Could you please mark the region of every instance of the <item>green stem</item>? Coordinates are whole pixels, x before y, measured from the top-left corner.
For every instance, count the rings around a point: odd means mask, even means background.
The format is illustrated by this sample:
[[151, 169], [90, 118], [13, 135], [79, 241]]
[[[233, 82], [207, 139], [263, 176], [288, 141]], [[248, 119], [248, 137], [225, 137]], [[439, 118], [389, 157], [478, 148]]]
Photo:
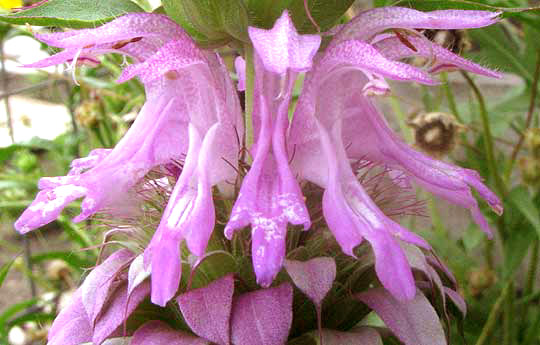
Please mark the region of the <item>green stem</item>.
[[540, 308], [534, 319], [532, 320], [534, 320], [531, 325], [528, 329], [526, 333], [525, 338], [522, 344], [525, 345], [534, 344], [538, 344], [535, 342], [538, 338], [538, 337], [540, 326]]
[[495, 327], [500, 312], [504, 301], [506, 300], [508, 295], [511, 290], [512, 284], [512, 280], [509, 280], [506, 284], [501, 293], [497, 299], [490, 312], [487, 320], [477, 341], [475, 345], [485, 345], [488, 339]]
[[244, 144], [245, 148], [250, 148], [254, 142], [253, 123], [254, 95], [254, 86], [255, 82], [254, 78], [255, 74], [254, 69], [254, 59], [253, 48], [250, 44], [246, 44], [245, 47], [246, 75], [245, 107], [245, 129]]
[[524, 294], [526, 296], [531, 294], [533, 290], [534, 284], [536, 280], [536, 274], [538, 266], [539, 252], [539, 240], [538, 238], [534, 240], [531, 250], [531, 256], [528, 269], [527, 280], [525, 285]]
[[391, 107], [393, 111], [397, 116], [398, 122], [401, 132], [405, 139], [409, 143], [413, 143], [414, 139], [413, 131], [408, 127], [407, 122], [407, 117], [401, 108], [399, 101], [394, 97], [390, 97], [389, 99]]
[[511, 294], [510, 292], [505, 300], [504, 310], [503, 317], [503, 340], [502, 345], [512, 345], [513, 334], [513, 330], [512, 323], [514, 317], [513, 313], [514, 309], [513, 304], [514, 300], [513, 296], [514, 286], [512, 282], [510, 288]]
[[447, 73], [443, 72], [441, 75], [442, 86], [445, 92], [447, 99], [449, 108], [452, 113], [459, 123], [463, 123], [463, 119], [461, 117], [457, 108], [457, 104], [456, 103], [454, 94], [448, 80]]
[[482, 119], [483, 132], [484, 136], [484, 144], [486, 152], [489, 169], [495, 180], [495, 185], [500, 196], [506, 195], [506, 188], [500, 175], [495, 160], [493, 138], [491, 131], [489, 119], [484, 99], [479, 89], [475, 83], [466, 72], [461, 71], [461, 73], [473, 91], [478, 101], [481, 119]]
[[533, 118], [533, 114], [535, 109], [535, 105], [538, 87], [538, 83], [540, 78], [540, 48], [537, 52], [537, 58], [536, 65], [533, 82], [532, 83], [531, 98], [530, 98], [528, 111], [526, 119], [525, 127], [521, 134], [517, 143], [512, 152], [511, 157], [504, 176], [506, 182], [509, 182], [513, 168], [519, 152], [523, 144], [525, 137], [525, 133], [527, 129], [531, 126]]

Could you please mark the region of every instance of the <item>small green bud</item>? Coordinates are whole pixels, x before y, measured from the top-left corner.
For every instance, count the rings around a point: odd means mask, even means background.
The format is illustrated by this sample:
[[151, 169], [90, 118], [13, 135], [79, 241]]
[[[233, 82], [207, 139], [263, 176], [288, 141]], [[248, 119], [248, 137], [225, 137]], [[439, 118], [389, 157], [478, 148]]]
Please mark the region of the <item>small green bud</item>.
[[100, 117], [100, 104], [95, 101], [83, 101], [75, 110], [75, 115], [77, 122], [83, 126], [88, 128], [92, 128], [96, 126]]
[[520, 157], [518, 163], [521, 175], [523, 182], [527, 184], [532, 186], [536, 186], [540, 185], [540, 159], [530, 156]]
[[525, 133], [525, 143], [527, 147], [527, 148], [535, 158], [540, 159], [540, 128], [529, 128]]

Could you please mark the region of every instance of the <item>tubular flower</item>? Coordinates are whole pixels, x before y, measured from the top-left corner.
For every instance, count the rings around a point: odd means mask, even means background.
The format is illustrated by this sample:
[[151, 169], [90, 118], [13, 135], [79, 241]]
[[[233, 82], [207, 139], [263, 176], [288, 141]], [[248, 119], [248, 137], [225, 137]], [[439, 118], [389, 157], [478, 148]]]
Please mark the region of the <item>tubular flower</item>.
[[[354, 257], [356, 248], [365, 238], [374, 251], [376, 273], [382, 285], [398, 300], [410, 301], [419, 296], [403, 241], [429, 250], [429, 245], [419, 236], [406, 229], [384, 213], [363, 186], [354, 170], [360, 161], [365, 166], [380, 166], [400, 184], [407, 185], [410, 179], [430, 191], [470, 210], [475, 221], [489, 234], [489, 227], [472, 194], [472, 188], [498, 213], [502, 212], [501, 202], [483, 183], [476, 172], [438, 161], [412, 149], [392, 131], [370, 97], [387, 94], [391, 89], [386, 79], [431, 85], [438, 83], [431, 76], [441, 71], [457, 68], [496, 78], [497, 73], [459, 57], [423, 37], [416, 29], [456, 29], [486, 26], [496, 22], [498, 13], [478, 11], [437, 11], [425, 13], [405, 8], [387, 7], [364, 12], [338, 30], [324, 50], [318, 54], [321, 36], [298, 34], [286, 10], [270, 30], [249, 27], [248, 31], [253, 47], [253, 66], [249, 66], [240, 58], [235, 61], [240, 89], [251, 87], [248, 73], [254, 73], [253, 114], [254, 144], [248, 148], [253, 158], [224, 230], [230, 240], [237, 230], [251, 225], [251, 248], [253, 267], [259, 286], [269, 287], [283, 266], [286, 253], [286, 237], [288, 224], [310, 228], [311, 223], [298, 180], [307, 180], [323, 188], [322, 206], [326, 222], [344, 253]], [[240, 149], [237, 138], [244, 132], [239, 101], [226, 67], [215, 52], [200, 49], [182, 29], [167, 17], [155, 14], [128, 14], [100, 27], [38, 36], [44, 42], [65, 50], [29, 66], [42, 67], [65, 62], [97, 64], [100, 54], [115, 52], [131, 57], [135, 62], [124, 69], [119, 82], [136, 77], [145, 85], [147, 100], [133, 125], [115, 148], [93, 150], [88, 157], [74, 160], [67, 176], [42, 178], [39, 183], [40, 192], [14, 225], [21, 234], [53, 221], [68, 204], [83, 197], [79, 222], [101, 211], [114, 212], [131, 205], [126, 203], [156, 167], [173, 170], [177, 181], [174, 187], [163, 180], [170, 198], [149, 244], [137, 258], [130, 253], [122, 263], [132, 260], [135, 274], [129, 273], [127, 298], [135, 281], [151, 276], [151, 301], [163, 307], [179, 292], [182, 268], [182, 243], [202, 262], [215, 222], [214, 189], [235, 181]], [[107, 296], [95, 290], [93, 303], [82, 294], [75, 305], [84, 304], [85, 311], [72, 316], [83, 319], [87, 332], [81, 336], [85, 342], [98, 319]], [[238, 302], [243, 313], [238, 324], [249, 324], [257, 294]], [[302, 90], [293, 116], [289, 116], [296, 79], [300, 73], [306, 73]], [[429, 60], [424, 68], [414, 67], [398, 60], [419, 55]], [[224, 343], [229, 343], [223, 329], [204, 331]], [[243, 332], [231, 336], [250, 345], [251, 338]], [[159, 331], [176, 338], [173, 331], [158, 325]], [[289, 264], [289, 273], [299, 279], [296, 266]], [[281, 332], [289, 329], [289, 319], [284, 319]], [[203, 327], [197, 315], [191, 324]], [[181, 172], [173, 163], [184, 160]], [[281, 295], [292, 296], [288, 286]], [[331, 289], [328, 277], [324, 286]], [[317, 305], [323, 302], [318, 292]]]
[[[386, 166], [392, 170], [402, 172], [430, 191], [460, 205], [470, 209], [476, 222], [489, 234], [489, 228], [471, 193], [471, 187], [476, 189], [497, 213], [503, 212], [500, 200], [482, 183], [478, 173], [435, 160], [407, 146], [389, 127], [368, 96], [388, 93], [389, 87], [384, 78], [402, 81], [413, 81], [424, 84], [435, 84], [430, 75], [445, 69], [458, 68], [489, 76], [498, 76], [498, 74], [461, 58], [420, 36], [413, 28], [452, 29], [491, 25], [496, 19], [497, 13], [477, 11], [437, 11], [425, 13], [403, 8], [389, 7], [366, 11], [341, 28], [325, 52], [318, 56], [311, 71], [307, 73], [302, 93], [295, 111], [289, 137], [289, 146], [295, 150], [292, 167], [301, 177], [324, 187], [323, 210], [327, 223], [345, 253], [354, 255], [353, 250], [365, 238], [372, 246], [376, 259], [375, 269], [381, 282], [397, 299], [413, 299], [416, 291], [411, 270], [398, 240], [429, 248], [423, 239], [405, 229], [382, 213], [363, 189], [351, 168], [351, 161], [365, 160]], [[427, 71], [396, 61], [401, 58], [416, 55], [432, 59], [431, 66]], [[386, 29], [405, 29], [407, 34], [379, 34]]]
[[185, 164], [160, 224], [146, 253], [146, 262], [151, 264], [155, 273], [152, 283], [152, 301], [163, 306], [176, 292], [180, 277], [179, 244], [184, 238], [190, 250], [198, 256], [203, 255], [214, 224], [214, 212], [211, 187], [228, 179], [234, 180], [239, 148], [233, 139], [238, 131], [242, 131], [240, 107], [235, 91], [226, 69], [217, 54], [200, 50], [189, 37], [173, 22], [165, 16], [150, 14], [129, 14], [99, 28], [38, 36], [41, 40], [66, 50], [31, 66], [40, 67], [67, 61], [95, 60], [95, 55], [110, 52], [119, 52], [134, 58], [135, 63], [125, 68], [119, 82], [138, 76], [145, 86], [147, 100], [133, 125], [113, 150], [95, 150], [87, 158], [75, 160], [68, 176], [42, 178], [39, 183], [40, 193], [15, 224], [16, 229], [24, 233], [54, 220], [66, 205], [77, 198], [84, 197], [81, 214], [74, 221], [81, 221], [101, 210], [114, 209], [124, 204], [132, 189], [152, 168], [185, 159]]
[[231, 238], [235, 230], [251, 224], [252, 230], [252, 260], [258, 283], [266, 287], [270, 285], [282, 266], [285, 255], [285, 240], [288, 224], [303, 225], [306, 230], [310, 227], [309, 216], [298, 184], [289, 167], [289, 157], [286, 147], [286, 131], [289, 125], [288, 112], [294, 83], [298, 73], [311, 69], [312, 59], [320, 46], [320, 37], [313, 35], [298, 35], [286, 11], [277, 21], [271, 30], [249, 28], [249, 34], [255, 49], [255, 86], [254, 125], [257, 136], [253, 150], [254, 154], [253, 163], [241, 186], [240, 192], [225, 230], [226, 237]]

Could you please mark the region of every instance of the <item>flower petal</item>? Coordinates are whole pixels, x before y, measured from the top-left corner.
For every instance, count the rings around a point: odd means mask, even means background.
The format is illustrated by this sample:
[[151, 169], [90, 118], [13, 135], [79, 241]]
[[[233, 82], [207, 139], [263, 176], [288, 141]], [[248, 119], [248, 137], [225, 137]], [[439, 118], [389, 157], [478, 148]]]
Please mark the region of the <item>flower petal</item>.
[[289, 167], [289, 159], [285, 144], [285, 135], [288, 124], [288, 110], [295, 78], [293, 73], [282, 76], [265, 70], [258, 56], [256, 62], [257, 78], [255, 87], [257, 96], [255, 107], [256, 122], [254, 126], [257, 130], [254, 160], [248, 173], [243, 180], [239, 195], [233, 208], [230, 219], [225, 228], [225, 235], [231, 240], [234, 231], [251, 224], [252, 228], [252, 260], [258, 283], [265, 287], [269, 286], [281, 268], [285, 255], [285, 241], [287, 230], [287, 224], [303, 225], [306, 230], [310, 227], [310, 219], [298, 184]]
[[428, 12], [422, 12], [408, 8], [388, 6], [384, 7], [371, 9], [361, 13], [341, 28], [343, 29], [336, 36], [333, 43], [351, 39], [368, 40], [378, 33], [388, 29], [456, 29], [477, 28], [492, 25], [498, 20], [501, 12], [478, 11], [462, 10], [443, 10]]
[[337, 70], [357, 69], [365, 73], [375, 73], [395, 80], [408, 81], [415, 81], [424, 84], [437, 84], [426, 72], [409, 65], [391, 60], [386, 58], [370, 44], [356, 40], [351, 40], [342, 42], [331, 47], [325, 52], [324, 56], [317, 65], [317, 73], [323, 74], [327, 73], [331, 68], [333, 73]]
[[153, 37], [164, 40], [179, 38], [186, 35], [184, 31], [173, 21], [167, 16], [158, 14], [144, 13], [131, 13], [118, 18], [97, 28], [89, 29], [76, 30], [64, 32], [47, 34], [37, 34], [36, 37], [41, 41], [51, 46], [62, 48], [77, 48], [101, 44], [128, 40], [139, 37]]
[[414, 50], [402, 43], [398, 37], [392, 36], [377, 42], [374, 46], [379, 52], [387, 58], [393, 60], [397, 60], [408, 57], [415, 56], [419, 56], [431, 59], [429, 73], [436, 73], [450, 69], [462, 69], [474, 73], [490, 77], [501, 78], [501, 74], [483, 67], [465, 59], [434, 43], [425, 38], [411, 35], [406, 38], [408, 42], [412, 44], [416, 50]]
[[[160, 78], [164, 75], [168, 76], [166, 73], [170, 71], [174, 71], [198, 64], [206, 64], [205, 60], [201, 50], [195, 44], [192, 40], [185, 39], [183, 40], [174, 40], [166, 43], [153, 55], [144, 61], [136, 64], [127, 66], [118, 80], [119, 83], [124, 82], [138, 75], [143, 83], [148, 83]], [[174, 74], [168, 78], [177, 78]]]

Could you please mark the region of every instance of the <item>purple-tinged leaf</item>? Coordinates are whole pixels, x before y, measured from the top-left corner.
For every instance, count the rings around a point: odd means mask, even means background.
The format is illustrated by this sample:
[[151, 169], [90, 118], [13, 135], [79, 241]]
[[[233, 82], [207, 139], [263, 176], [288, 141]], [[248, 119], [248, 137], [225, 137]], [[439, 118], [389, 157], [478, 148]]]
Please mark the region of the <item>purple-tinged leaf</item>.
[[399, 242], [402, 248], [409, 264], [412, 268], [419, 270], [429, 277], [428, 264], [425, 256], [419, 248], [411, 244], [404, 242]]
[[232, 275], [228, 275], [213, 282], [205, 287], [190, 291], [179, 296], [177, 300], [183, 315], [187, 323], [193, 332], [202, 337], [220, 345], [230, 345], [230, 322], [232, 303], [232, 298], [234, 291], [234, 279]]
[[333, 258], [327, 257], [318, 257], [305, 262], [292, 260], [286, 260], [284, 265], [288, 273], [295, 285], [313, 301], [317, 306], [321, 305], [323, 299], [331, 288], [336, 276], [336, 266]]
[[[324, 345], [383, 345], [382, 341], [378, 332], [371, 328], [367, 327], [362, 327], [357, 330], [352, 331], [348, 332], [341, 332], [333, 330], [325, 329], [322, 332], [322, 341]], [[318, 345], [321, 345], [318, 341]]]
[[119, 327], [145, 298], [150, 294], [150, 282], [147, 281], [136, 287], [128, 299], [127, 284], [122, 284], [111, 294], [108, 305], [108, 308], [104, 309], [100, 316], [96, 321], [94, 331], [92, 338], [94, 345], [99, 345]]
[[382, 288], [375, 288], [363, 293], [356, 295], [356, 298], [366, 304], [378, 314], [392, 332], [406, 345], [446, 345], [446, 340], [444, 332], [436, 312], [425, 296], [419, 290], [413, 300], [401, 301], [394, 298], [389, 292]]
[[85, 280], [81, 287], [82, 293], [82, 302], [88, 316], [91, 325], [95, 325], [94, 324], [110, 294], [110, 289], [114, 281], [114, 277], [118, 274], [119, 270], [132, 258], [133, 255], [129, 250], [123, 249], [112, 254], [102, 263], [93, 269]]
[[54, 336], [49, 338], [47, 345], [78, 345], [85, 342], [89, 341], [92, 337], [92, 332], [90, 326], [86, 317], [80, 317], [72, 319], [65, 323], [61, 329], [56, 332]]
[[[131, 341], [131, 337], [118, 337], [114, 338], [110, 338], [106, 340], [101, 344], [103, 345], [126, 345], [131, 344], [130, 341]], [[89, 343], [79, 344], [82, 345], [95, 345], [91, 342], [87, 342]]]
[[292, 288], [290, 284], [286, 283], [274, 288], [264, 289], [244, 294], [234, 300], [233, 307], [231, 329], [231, 340], [234, 345], [282, 345], [286, 343], [292, 321]]
[[161, 321], [149, 321], [139, 328], [133, 335], [130, 345], [209, 345], [209, 342], [205, 340], [180, 331], [177, 331], [173, 329], [165, 323]]
[[78, 323], [79, 325], [79, 336], [81, 336], [85, 329], [84, 324], [88, 324], [88, 328], [89, 340], [91, 337], [90, 326], [87, 319], [87, 316], [82, 303], [81, 292], [80, 287], [73, 295], [70, 300], [70, 304], [63, 308], [55, 319], [52, 325], [49, 330], [48, 335], [48, 339], [50, 343], [53, 343], [55, 338], [60, 334], [64, 334], [58, 338], [64, 337], [66, 333], [65, 329], [71, 321], [75, 319], [79, 319]]
[[151, 270], [150, 266], [147, 268], [144, 267], [144, 255], [140, 254], [142, 255], [137, 256], [130, 265], [128, 273], [128, 295], [138, 286], [150, 276]]
[[467, 312], [467, 307], [466, 303], [461, 295], [456, 291], [450, 288], [446, 287], [444, 287], [444, 291], [446, 295], [459, 310], [462, 314], [464, 318]]

